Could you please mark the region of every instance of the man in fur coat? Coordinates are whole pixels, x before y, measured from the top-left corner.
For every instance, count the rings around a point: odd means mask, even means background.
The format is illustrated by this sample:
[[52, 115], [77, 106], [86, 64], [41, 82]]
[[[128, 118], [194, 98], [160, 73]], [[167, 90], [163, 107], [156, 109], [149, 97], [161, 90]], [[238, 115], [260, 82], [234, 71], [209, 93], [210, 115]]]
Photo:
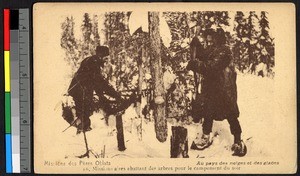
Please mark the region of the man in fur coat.
[[204, 59], [200, 60], [192, 60], [187, 64], [187, 69], [201, 74], [203, 77], [201, 88], [201, 92], [204, 99], [202, 115], [204, 117], [203, 128], [203, 133], [199, 142], [192, 144], [192, 148], [202, 150], [208, 147], [211, 143], [210, 138], [210, 134], [212, 131], [213, 120], [217, 120], [220, 121], [225, 119], [229, 122], [231, 134], [234, 136], [234, 144], [232, 145], [233, 155], [244, 156], [247, 149], [244, 143], [241, 139], [241, 134], [242, 130], [238, 119], [239, 115], [239, 109], [237, 103], [237, 91], [236, 78], [237, 76], [232, 61], [232, 54], [228, 46], [226, 46], [226, 38], [224, 30], [220, 28], [216, 30], [208, 29], [206, 32], [206, 38], [207, 46]]

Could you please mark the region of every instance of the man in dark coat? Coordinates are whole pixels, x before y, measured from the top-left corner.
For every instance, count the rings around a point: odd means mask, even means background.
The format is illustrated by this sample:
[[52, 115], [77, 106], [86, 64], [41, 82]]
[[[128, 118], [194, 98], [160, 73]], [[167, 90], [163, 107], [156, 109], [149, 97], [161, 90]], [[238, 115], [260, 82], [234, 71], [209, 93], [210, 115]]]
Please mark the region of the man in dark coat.
[[[205, 52], [206, 56], [202, 61], [196, 60], [191, 60], [187, 66], [187, 69], [200, 73], [203, 77], [201, 88], [201, 93], [204, 97], [203, 114], [204, 118], [203, 127], [203, 134], [199, 144], [196, 144], [196, 149], [202, 150], [208, 147], [210, 144], [209, 138], [212, 130], [213, 120], [222, 120], [227, 119], [230, 125], [231, 132], [234, 137], [234, 143], [232, 147], [233, 152], [234, 155], [243, 156], [246, 154], [246, 147], [241, 138], [241, 127], [238, 120], [239, 115], [239, 111], [237, 103], [237, 97], [236, 74], [232, 61], [232, 55], [230, 49], [226, 45], [226, 38], [224, 30], [220, 28], [215, 31], [209, 28], [206, 32], [206, 37], [207, 47]], [[195, 147], [195, 144], [191, 147]]]
[[109, 56], [109, 51], [108, 47], [104, 46], [98, 46], [96, 49], [96, 55], [91, 56], [86, 58], [82, 61], [78, 70], [75, 74], [72, 80], [68, 90], [68, 94], [73, 97], [75, 103], [75, 107], [77, 119], [74, 119], [73, 124], [78, 129], [78, 133], [92, 130], [90, 126], [91, 124], [90, 117], [93, 113], [95, 105], [94, 104], [94, 91], [99, 98], [99, 101], [103, 104], [102, 107], [106, 112], [112, 104], [109, 103], [110, 101], [104, 97], [104, 93], [115, 99], [115, 102], [123, 102], [121, 96], [109, 83], [103, 76], [101, 73], [108, 56]]

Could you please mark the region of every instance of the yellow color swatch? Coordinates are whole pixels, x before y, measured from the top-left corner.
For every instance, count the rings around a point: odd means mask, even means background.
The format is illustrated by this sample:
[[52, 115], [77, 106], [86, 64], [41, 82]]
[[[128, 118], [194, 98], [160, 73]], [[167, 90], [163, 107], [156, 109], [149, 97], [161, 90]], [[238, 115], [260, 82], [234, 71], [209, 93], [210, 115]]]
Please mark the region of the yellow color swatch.
[[10, 92], [10, 51], [4, 51], [4, 66], [5, 82], [5, 92]]

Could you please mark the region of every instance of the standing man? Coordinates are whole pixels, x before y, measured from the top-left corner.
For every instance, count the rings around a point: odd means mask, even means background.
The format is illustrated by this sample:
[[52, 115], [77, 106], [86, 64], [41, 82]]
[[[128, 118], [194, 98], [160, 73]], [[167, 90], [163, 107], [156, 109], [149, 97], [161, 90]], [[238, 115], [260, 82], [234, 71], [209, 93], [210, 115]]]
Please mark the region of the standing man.
[[224, 30], [219, 28], [215, 31], [211, 29], [206, 30], [206, 39], [207, 45], [205, 58], [203, 61], [195, 60], [191, 60], [187, 66], [187, 69], [200, 73], [203, 77], [201, 91], [204, 97], [203, 113], [204, 119], [203, 126], [203, 133], [199, 143], [194, 142], [190, 148], [202, 150], [210, 146], [210, 134], [212, 131], [213, 120], [218, 120], [220, 121], [225, 119], [229, 122], [231, 134], [234, 136], [234, 143], [232, 146], [233, 155], [238, 156], [245, 156], [247, 149], [244, 143], [241, 139], [241, 132], [242, 132], [240, 124], [238, 120], [239, 115], [239, 111], [237, 103], [236, 73], [232, 64], [232, 55], [228, 46], [226, 46], [226, 38]]

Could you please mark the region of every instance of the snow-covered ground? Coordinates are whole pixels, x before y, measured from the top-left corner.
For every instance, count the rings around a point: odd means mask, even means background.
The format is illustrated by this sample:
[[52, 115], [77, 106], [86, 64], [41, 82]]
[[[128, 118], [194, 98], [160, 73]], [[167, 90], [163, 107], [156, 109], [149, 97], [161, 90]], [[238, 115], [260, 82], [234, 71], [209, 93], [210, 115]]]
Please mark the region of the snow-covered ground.
[[[276, 141], [276, 129], [279, 127], [272, 110], [273, 106], [272, 101], [274, 90], [274, 80], [269, 78], [263, 78], [252, 75], [247, 75], [239, 74], [237, 79], [238, 91], [238, 102], [240, 110], [240, 115], [239, 119], [243, 130], [242, 137], [248, 148], [248, 154], [244, 157], [272, 156], [272, 152], [276, 152], [276, 150], [270, 150], [274, 144], [272, 141]], [[171, 126], [176, 124], [168, 123], [168, 138], [165, 142], [161, 143], [156, 139], [153, 122], [143, 121], [142, 128], [143, 128], [142, 141], [138, 140], [136, 124], [139, 124], [140, 119], [135, 119], [136, 113], [134, 107], [129, 107], [123, 116], [125, 142], [126, 150], [122, 152], [118, 151], [115, 126], [115, 121], [113, 115], [109, 119], [109, 126], [106, 125], [101, 113], [95, 113], [91, 118], [93, 131], [87, 132], [87, 136], [89, 147], [95, 155], [100, 155], [105, 147], [105, 157], [111, 158], [118, 157], [141, 158], [170, 158], [170, 144]], [[230, 149], [234, 139], [230, 133], [228, 122], [225, 120], [214, 122], [212, 135], [216, 132], [219, 134], [214, 140], [213, 144], [208, 148], [203, 151], [188, 150], [190, 158], [222, 157], [223, 156], [232, 157]], [[61, 152], [63, 158], [72, 158], [80, 155], [85, 152], [85, 148], [84, 139], [82, 134], [76, 135], [76, 129], [73, 127], [64, 132], [60, 132], [59, 139], [52, 145], [59, 145], [59, 148], [66, 152]], [[197, 135], [201, 135], [202, 129], [201, 124], [184, 125], [188, 130], [188, 140], [189, 146]], [[61, 118], [62, 121], [57, 122], [56, 129], [64, 130], [69, 125]], [[60, 110], [56, 110], [56, 113], [59, 117], [61, 114]]]

